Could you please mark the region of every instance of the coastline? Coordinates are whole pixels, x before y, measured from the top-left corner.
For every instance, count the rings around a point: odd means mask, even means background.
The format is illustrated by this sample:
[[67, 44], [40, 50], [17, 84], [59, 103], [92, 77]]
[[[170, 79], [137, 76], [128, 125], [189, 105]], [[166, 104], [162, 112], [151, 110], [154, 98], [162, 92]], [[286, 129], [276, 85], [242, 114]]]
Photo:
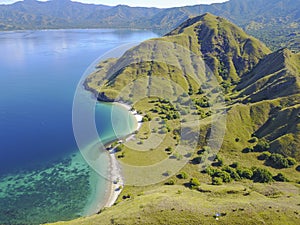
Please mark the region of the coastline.
[[111, 104], [115, 104], [125, 108], [134, 116], [136, 120], [136, 124], [135, 128], [132, 133], [127, 136], [124, 140], [120, 140], [120, 143], [113, 148], [108, 151], [109, 155], [110, 163], [109, 161], [110, 167], [110, 180], [109, 185], [106, 192], [106, 199], [104, 203], [102, 208], [110, 207], [114, 205], [114, 204], [118, 198], [124, 187], [125, 181], [122, 172], [121, 167], [115, 155], [115, 150], [119, 144], [124, 143], [128, 141], [133, 139], [135, 135], [134, 132], [138, 131], [140, 128], [142, 124], [142, 120], [143, 116], [138, 114], [136, 110], [131, 110], [132, 107], [122, 102], [114, 102]]

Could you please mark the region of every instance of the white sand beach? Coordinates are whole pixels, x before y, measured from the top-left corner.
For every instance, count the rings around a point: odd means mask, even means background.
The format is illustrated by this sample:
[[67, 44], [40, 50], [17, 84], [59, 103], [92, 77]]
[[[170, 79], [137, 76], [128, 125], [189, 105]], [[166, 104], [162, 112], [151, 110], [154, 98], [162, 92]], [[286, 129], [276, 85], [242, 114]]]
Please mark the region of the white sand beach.
[[[104, 207], [110, 207], [115, 203], [125, 184], [120, 165], [115, 155], [115, 150], [118, 145], [111, 149], [109, 150], [110, 162], [110, 178], [111, 182], [110, 186], [107, 191], [107, 199], [104, 205]], [[130, 111], [132, 114], [136, 119], [137, 125], [135, 129], [135, 131], [139, 130], [142, 124], [142, 120], [143, 116], [138, 114], [136, 110], [131, 110], [132, 108], [131, 106], [123, 103], [113, 103], [120, 105]], [[125, 139], [125, 143], [126, 142], [134, 138], [134, 134], [132, 134]]]
[[115, 156], [114, 151], [110, 152], [110, 161], [111, 175], [110, 180], [111, 178], [110, 190], [108, 190], [108, 196], [105, 204], [104, 207], [111, 207], [116, 201], [124, 186], [124, 180], [122, 176], [121, 170], [118, 162]]

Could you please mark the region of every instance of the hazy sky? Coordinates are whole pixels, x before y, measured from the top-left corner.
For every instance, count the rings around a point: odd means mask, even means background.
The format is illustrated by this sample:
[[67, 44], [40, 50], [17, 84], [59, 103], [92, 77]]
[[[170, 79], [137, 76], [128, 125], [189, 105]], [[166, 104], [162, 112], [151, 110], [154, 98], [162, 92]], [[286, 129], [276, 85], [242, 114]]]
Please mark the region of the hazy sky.
[[[114, 5], [123, 4], [133, 6], [157, 7], [165, 8], [172, 7], [187, 5], [206, 4], [224, 2], [228, 0], [72, 0], [75, 1], [86, 3], [93, 3], [97, 4]], [[7, 4], [12, 3], [17, 1], [19, 0], [0, 0], [0, 4]], [[43, 1], [47, 1], [45, 0], [40, 0]]]

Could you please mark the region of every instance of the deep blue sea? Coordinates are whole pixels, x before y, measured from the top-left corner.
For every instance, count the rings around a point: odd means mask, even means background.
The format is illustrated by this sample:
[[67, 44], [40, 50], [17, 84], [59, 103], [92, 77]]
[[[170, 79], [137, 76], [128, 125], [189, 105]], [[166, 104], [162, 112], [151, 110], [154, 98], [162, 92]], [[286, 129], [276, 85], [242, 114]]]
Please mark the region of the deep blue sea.
[[[150, 31], [126, 30], [93, 29], [91, 30], [57, 30], [1, 32], [0, 37], [0, 224], [34, 224], [75, 218], [82, 215], [83, 208], [87, 205], [93, 188], [90, 181], [93, 172], [80, 157], [73, 133], [72, 122], [72, 109], [73, 97], [78, 83], [84, 73], [91, 63], [106, 52], [119, 46], [130, 43], [135, 43], [158, 36]], [[109, 106], [99, 104], [96, 109], [97, 127], [107, 138], [114, 135], [110, 130], [111, 126], [106, 118], [110, 115]], [[124, 108], [119, 110], [124, 112], [125, 117], [127, 112]]]

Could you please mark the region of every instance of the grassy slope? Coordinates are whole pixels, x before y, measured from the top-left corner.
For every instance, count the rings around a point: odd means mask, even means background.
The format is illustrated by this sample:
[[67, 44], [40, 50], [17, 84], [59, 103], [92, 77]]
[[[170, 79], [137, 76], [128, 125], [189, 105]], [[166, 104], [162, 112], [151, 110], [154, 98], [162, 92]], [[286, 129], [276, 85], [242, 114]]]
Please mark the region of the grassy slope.
[[[105, 210], [101, 214], [77, 220], [65, 224], [195, 224], [296, 224], [299, 220], [299, 208], [300, 192], [299, 185], [295, 183], [300, 180], [299, 172], [294, 167], [285, 169], [277, 169], [265, 166], [263, 161], [256, 159], [260, 153], [242, 153], [243, 148], [256, 145], [248, 142], [253, 134], [259, 137], [264, 137], [271, 141], [271, 151], [278, 152], [295, 157], [300, 160], [299, 148], [300, 144], [299, 129], [299, 56], [284, 49], [267, 56], [256, 65], [260, 58], [264, 57], [269, 51], [255, 39], [247, 36], [231, 24], [222, 19], [207, 14], [203, 16], [189, 20], [164, 38], [165, 41], [176, 42], [186, 47], [197, 54], [204, 55], [208, 63], [215, 62], [211, 64], [213, 71], [220, 71], [221, 62], [228, 70], [229, 78], [233, 92], [229, 91], [227, 95], [229, 99], [228, 104], [227, 127], [222, 148], [218, 155], [223, 158], [226, 165], [237, 162], [244, 167], [249, 167], [255, 166], [268, 169], [274, 176], [281, 171], [291, 182], [287, 183], [259, 184], [243, 180], [239, 182], [217, 186], [209, 185], [212, 179], [206, 174], [199, 173], [199, 166], [189, 163], [181, 170], [187, 172], [189, 179], [181, 180], [176, 177], [172, 177], [177, 185], [164, 187], [162, 182], [153, 186], [139, 187], [125, 186], [117, 205]], [[178, 68], [163, 64], [146, 62], [139, 65], [132, 64], [119, 71], [119, 67], [134, 51], [137, 56], [150, 53], [146, 42], [140, 46], [129, 51], [120, 59], [112, 59], [98, 66], [103, 69], [91, 75], [85, 84], [96, 93], [103, 92], [108, 96], [113, 98], [119, 88], [125, 85], [130, 85], [131, 80], [138, 76], [147, 78], [150, 70], [150, 77], [160, 73], [167, 74], [173, 71], [169, 78], [183, 86], [186, 92], [189, 88], [197, 88], [190, 76], [182, 76], [182, 72]], [[184, 184], [188, 182], [190, 177], [195, 177], [202, 181], [201, 192], [185, 188]], [[213, 217], [216, 212], [227, 213], [218, 221]], [[234, 64], [236, 59], [244, 60], [246, 57], [250, 63]], [[122, 160], [135, 161], [137, 155], [129, 155]], [[116, 71], [110, 79], [106, 77], [108, 71]], [[201, 135], [205, 138], [207, 126], [203, 126]], [[147, 135], [148, 129], [144, 127], [139, 135]], [[121, 196], [131, 194], [131, 199], [123, 200]], [[157, 154], [151, 161], [159, 160], [162, 155]], [[264, 91], [266, 86], [273, 88], [271, 92]], [[218, 55], [223, 55], [228, 58], [218, 59]], [[234, 83], [240, 79], [239, 85], [235, 88]], [[125, 90], [125, 95], [129, 96], [131, 92]], [[147, 108], [136, 105], [139, 110]], [[224, 31], [220, 32], [219, 27], [223, 27]], [[238, 35], [239, 42], [234, 41]], [[163, 88], [157, 83], [157, 88]], [[269, 95], [276, 90], [275, 95]], [[218, 81], [222, 81], [221, 75]], [[200, 98], [196, 95], [191, 97]]]
[[[187, 189], [181, 186], [165, 186], [157, 187], [131, 199], [124, 201], [113, 207], [105, 210], [99, 215], [80, 219], [69, 222], [61, 222], [55, 224], [57, 225], [65, 225], [70, 224], [74, 225], [113, 224], [126, 224], [130, 225], [135, 224], [188, 224], [192, 225], [207, 224], [272, 224], [297, 224], [300, 218], [299, 193], [299, 187], [287, 184], [266, 185], [245, 183], [243, 184], [232, 184], [225, 186], [213, 186], [204, 184], [200, 186], [202, 192]], [[222, 214], [218, 221], [214, 217], [217, 212]]]
[[205, 14], [188, 20], [176, 29], [167, 35], [175, 35], [188, 32], [186, 31], [192, 29], [198, 38], [202, 54], [206, 62], [216, 76], [220, 76], [219, 79], [238, 81], [240, 76], [246, 72], [250, 71], [254, 65], [256, 65], [260, 59], [270, 52], [269, 49], [256, 39], [246, 34], [243, 30], [224, 19], [219, 17], [216, 17], [208, 13]]
[[300, 84], [299, 80], [300, 70], [299, 66], [300, 62], [299, 54], [292, 54], [288, 49], [283, 49], [269, 55], [264, 59], [249, 73], [245, 75], [243, 79], [237, 87], [240, 92], [240, 99], [250, 107], [259, 106], [260, 110], [257, 114], [253, 113], [253, 116], [257, 115], [264, 120], [254, 131], [255, 135], [259, 137], [264, 137], [271, 141], [271, 151], [278, 152], [295, 157], [296, 159], [300, 160], [299, 145], [300, 132], [299, 128], [300, 98]]
[[[201, 16], [188, 20], [176, 29], [164, 37], [152, 41], [157, 41], [173, 43], [182, 46], [195, 54], [203, 57], [206, 63], [219, 81], [227, 80], [230, 82], [237, 82], [243, 74], [250, 70], [265, 56], [271, 51], [256, 39], [248, 35], [240, 29], [226, 20], [207, 13]], [[104, 65], [104, 70], [100, 70], [88, 78], [86, 85], [109, 98], [115, 98], [120, 90], [131, 82], [136, 78], [165, 74], [169, 74], [171, 80], [178, 83], [184, 87], [186, 82], [190, 86], [197, 88], [197, 85], [185, 76], [183, 80], [175, 79], [182, 76], [182, 70], [193, 77], [197, 71], [190, 67], [190, 61], [182, 61], [179, 59], [188, 60], [180, 55], [173, 55], [175, 51], [165, 52], [163, 56], [146, 41], [140, 45], [128, 51], [119, 59], [113, 64]], [[157, 62], [149, 62], [127, 65], [123, 63], [135, 61], [140, 58], [151, 58], [151, 50], [156, 54], [155, 58]], [[158, 61], [174, 57], [174, 61], [179, 67], [178, 69], [165, 65]], [[106, 82], [99, 82], [104, 80]]]

